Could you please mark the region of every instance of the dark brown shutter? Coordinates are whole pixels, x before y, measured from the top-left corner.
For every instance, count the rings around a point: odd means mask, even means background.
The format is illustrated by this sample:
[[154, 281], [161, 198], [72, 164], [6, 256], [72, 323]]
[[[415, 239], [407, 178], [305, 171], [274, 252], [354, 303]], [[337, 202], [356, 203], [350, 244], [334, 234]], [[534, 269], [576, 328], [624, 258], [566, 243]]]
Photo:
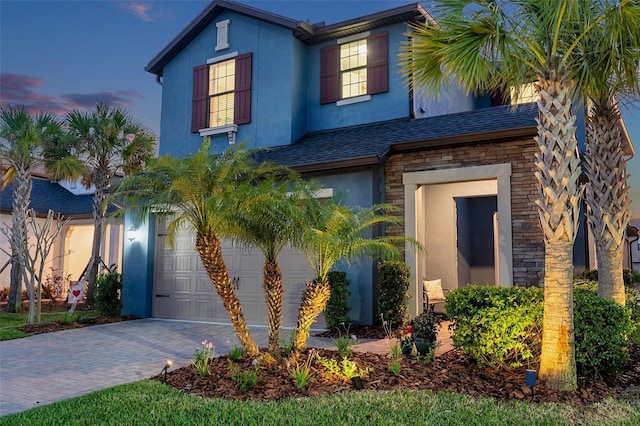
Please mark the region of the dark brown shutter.
[[192, 117], [191, 132], [197, 132], [201, 129], [208, 127], [207, 122], [208, 77], [208, 65], [205, 64], [194, 68], [193, 73], [193, 86], [192, 109]]
[[321, 57], [320, 64], [321, 64], [320, 77], [320, 103], [325, 104], [335, 102], [339, 99], [339, 45], [333, 45], [321, 49], [320, 53]]
[[388, 92], [388, 33], [384, 32], [378, 34], [372, 35], [367, 38], [367, 49], [368, 53], [367, 62], [367, 93], [372, 94]]
[[252, 56], [251, 52], [246, 54], [240, 55], [235, 58], [235, 84], [234, 107], [234, 124], [245, 124], [251, 122], [251, 90], [252, 68]]

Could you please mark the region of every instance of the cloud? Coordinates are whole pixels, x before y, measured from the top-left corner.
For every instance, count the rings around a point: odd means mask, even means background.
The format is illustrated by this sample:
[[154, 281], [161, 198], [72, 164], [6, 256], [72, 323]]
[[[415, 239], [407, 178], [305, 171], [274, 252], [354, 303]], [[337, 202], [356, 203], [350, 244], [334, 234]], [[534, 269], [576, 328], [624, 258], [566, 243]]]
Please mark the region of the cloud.
[[106, 104], [122, 106], [133, 105], [135, 99], [141, 99], [143, 96], [138, 92], [130, 90], [124, 90], [122, 91], [104, 91], [95, 93], [81, 94], [62, 94], [61, 97], [66, 105], [72, 109], [74, 108], [85, 109], [92, 109], [98, 101]]
[[118, 2], [117, 5], [122, 9], [126, 11], [135, 15], [144, 21], [149, 22], [156, 21], [150, 14], [151, 8], [151, 4], [146, 2], [127, 1], [125, 2]]
[[0, 73], [0, 105], [10, 104], [19, 105], [24, 105], [30, 111], [35, 112], [45, 110], [58, 114], [63, 114], [68, 110], [51, 96], [36, 93], [32, 90], [39, 87], [44, 83], [42, 79], [20, 74], [4, 73]]
[[132, 90], [104, 91], [93, 93], [74, 93], [62, 94], [56, 97], [37, 93], [36, 89], [43, 85], [44, 80], [39, 78], [20, 74], [0, 73], [0, 105], [10, 104], [17, 105], [24, 105], [31, 113], [45, 110], [53, 113], [62, 115], [73, 109], [92, 110], [98, 101], [114, 106], [127, 107], [135, 104], [135, 100], [144, 98], [139, 92]]

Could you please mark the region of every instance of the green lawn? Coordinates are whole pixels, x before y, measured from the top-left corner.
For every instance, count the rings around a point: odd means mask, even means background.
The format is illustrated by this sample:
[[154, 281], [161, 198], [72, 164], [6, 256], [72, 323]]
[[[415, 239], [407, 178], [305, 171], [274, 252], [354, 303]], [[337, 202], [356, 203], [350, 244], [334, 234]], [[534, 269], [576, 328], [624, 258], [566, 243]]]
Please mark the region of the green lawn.
[[575, 425], [640, 425], [640, 390], [636, 389], [622, 400], [609, 400], [584, 408], [553, 404], [534, 404], [523, 402], [486, 399], [451, 393], [423, 391], [405, 391], [380, 393], [369, 391], [343, 393], [324, 397], [268, 402], [253, 402], [204, 399], [200, 397], [181, 393], [156, 381], [147, 380], [116, 387], [4, 417], [0, 423], [4, 425], [217, 425], [458, 425]]
[[[0, 312], [0, 341], [15, 339], [30, 336], [31, 334], [23, 332], [17, 329], [27, 324], [28, 312], [9, 313], [5, 312]], [[79, 318], [88, 318], [98, 316], [98, 313], [94, 311], [76, 311], [73, 315], [69, 315], [65, 312], [60, 312], [42, 313], [41, 316], [42, 323], [53, 321], [57, 321], [70, 322]]]

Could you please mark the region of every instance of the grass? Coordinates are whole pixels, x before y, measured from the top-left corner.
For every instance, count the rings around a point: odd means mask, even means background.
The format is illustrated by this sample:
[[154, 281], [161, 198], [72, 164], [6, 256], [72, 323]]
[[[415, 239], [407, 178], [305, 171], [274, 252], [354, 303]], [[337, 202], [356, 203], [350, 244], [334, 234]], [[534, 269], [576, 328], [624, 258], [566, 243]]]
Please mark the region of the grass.
[[147, 380], [111, 388], [83, 396], [3, 417], [2, 425], [85, 425], [89, 424], [112, 425], [201, 425], [215, 424], [234, 425], [407, 425], [419, 424], [440, 425], [519, 425], [523, 424], [538, 425], [578, 424], [583, 425], [640, 425], [640, 396], [637, 389], [620, 401], [609, 399], [585, 408], [554, 404], [534, 404], [516, 401], [507, 401], [479, 398], [454, 393], [423, 391], [405, 391], [381, 393], [369, 391], [353, 392], [315, 398], [265, 402], [231, 401], [219, 399], [208, 399], [181, 393], [157, 381]]
[[[0, 341], [9, 340], [30, 336], [32, 334], [21, 332], [18, 328], [27, 324], [28, 316], [28, 312], [9, 313], [5, 312], [0, 312]], [[42, 324], [54, 321], [70, 322], [82, 317], [87, 318], [98, 316], [98, 313], [94, 311], [76, 311], [73, 315], [69, 315], [65, 312], [52, 312], [42, 313], [41, 316]]]

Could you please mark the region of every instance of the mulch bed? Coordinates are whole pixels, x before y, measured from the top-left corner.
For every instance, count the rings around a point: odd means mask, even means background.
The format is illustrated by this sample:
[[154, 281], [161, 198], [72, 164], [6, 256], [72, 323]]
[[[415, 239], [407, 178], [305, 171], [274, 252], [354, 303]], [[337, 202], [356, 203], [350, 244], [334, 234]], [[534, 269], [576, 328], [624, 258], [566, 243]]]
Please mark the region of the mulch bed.
[[18, 328], [19, 330], [31, 334], [40, 334], [54, 332], [64, 330], [81, 328], [94, 325], [99, 325], [131, 320], [140, 319], [140, 317], [135, 315], [123, 315], [119, 316], [101, 316], [93, 318], [82, 318], [66, 323], [68, 322], [53, 321], [41, 324], [27, 325]]
[[[533, 395], [530, 388], [525, 385], [525, 368], [506, 371], [500, 371], [490, 368], [479, 368], [458, 350], [453, 350], [438, 357], [425, 366], [413, 356], [403, 356], [400, 374], [396, 377], [387, 369], [390, 359], [387, 355], [356, 352], [348, 358], [362, 368], [371, 368], [371, 373], [363, 380], [365, 389], [383, 391], [406, 389], [424, 389], [455, 392], [468, 395], [539, 402], [558, 402], [578, 406], [597, 402], [609, 396], [615, 396], [640, 385], [640, 347], [636, 346], [631, 350], [631, 361], [629, 370], [617, 378], [607, 378], [603, 380], [594, 380], [583, 377], [578, 378], [579, 389], [574, 392], [557, 392], [537, 386]], [[189, 393], [208, 398], [223, 398], [233, 400], [251, 400], [264, 401], [316, 396], [355, 391], [351, 383], [325, 377], [319, 364], [312, 363], [313, 379], [304, 389], [297, 389], [293, 379], [282, 363], [271, 366], [260, 366], [257, 385], [247, 392], [241, 391], [232, 377], [227, 356], [221, 356], [210, 361], [210, 375], [206, 377], [199, 376], [191, 365], [167, 372], [167, 383], [181, 392]], [[340, 361], [341, 357], [335, 350], [313, 349], [316, 353], [325, 358], [330, 357]], [[242, 359], [236, 365], [243, 371], [253, 368], [250, 359]], [[304, 362], [311, 352], [310, 348], [302, 354], [300, 361]], [[164, 381], [164, 374], [158, 374], [154, 379]]]
[[[102, 316], [91, 318], [85, 318], [81, 317], [70, 322], [52, 321], [41, 324], [27, 325], [17, 328], [21, 331], [35, 335], [71, 329], [81, 328], [93, 325], [99, 325], [131, 320], [140, 319], [140, 317], [135, 315], [123, 315], [119, 316]], [[43, 300], [41, 311], [49, 313], [54, 312], [65, 312], [69, 309], [70, 305], [63, 303], [58, 303]], [[74, 312], [79, 313], [83, 312], [85, 308], [83, 304], [79, 304]], [[22, 312], [28, 312], [29, 308], [29, 303], [23, 301]]]

